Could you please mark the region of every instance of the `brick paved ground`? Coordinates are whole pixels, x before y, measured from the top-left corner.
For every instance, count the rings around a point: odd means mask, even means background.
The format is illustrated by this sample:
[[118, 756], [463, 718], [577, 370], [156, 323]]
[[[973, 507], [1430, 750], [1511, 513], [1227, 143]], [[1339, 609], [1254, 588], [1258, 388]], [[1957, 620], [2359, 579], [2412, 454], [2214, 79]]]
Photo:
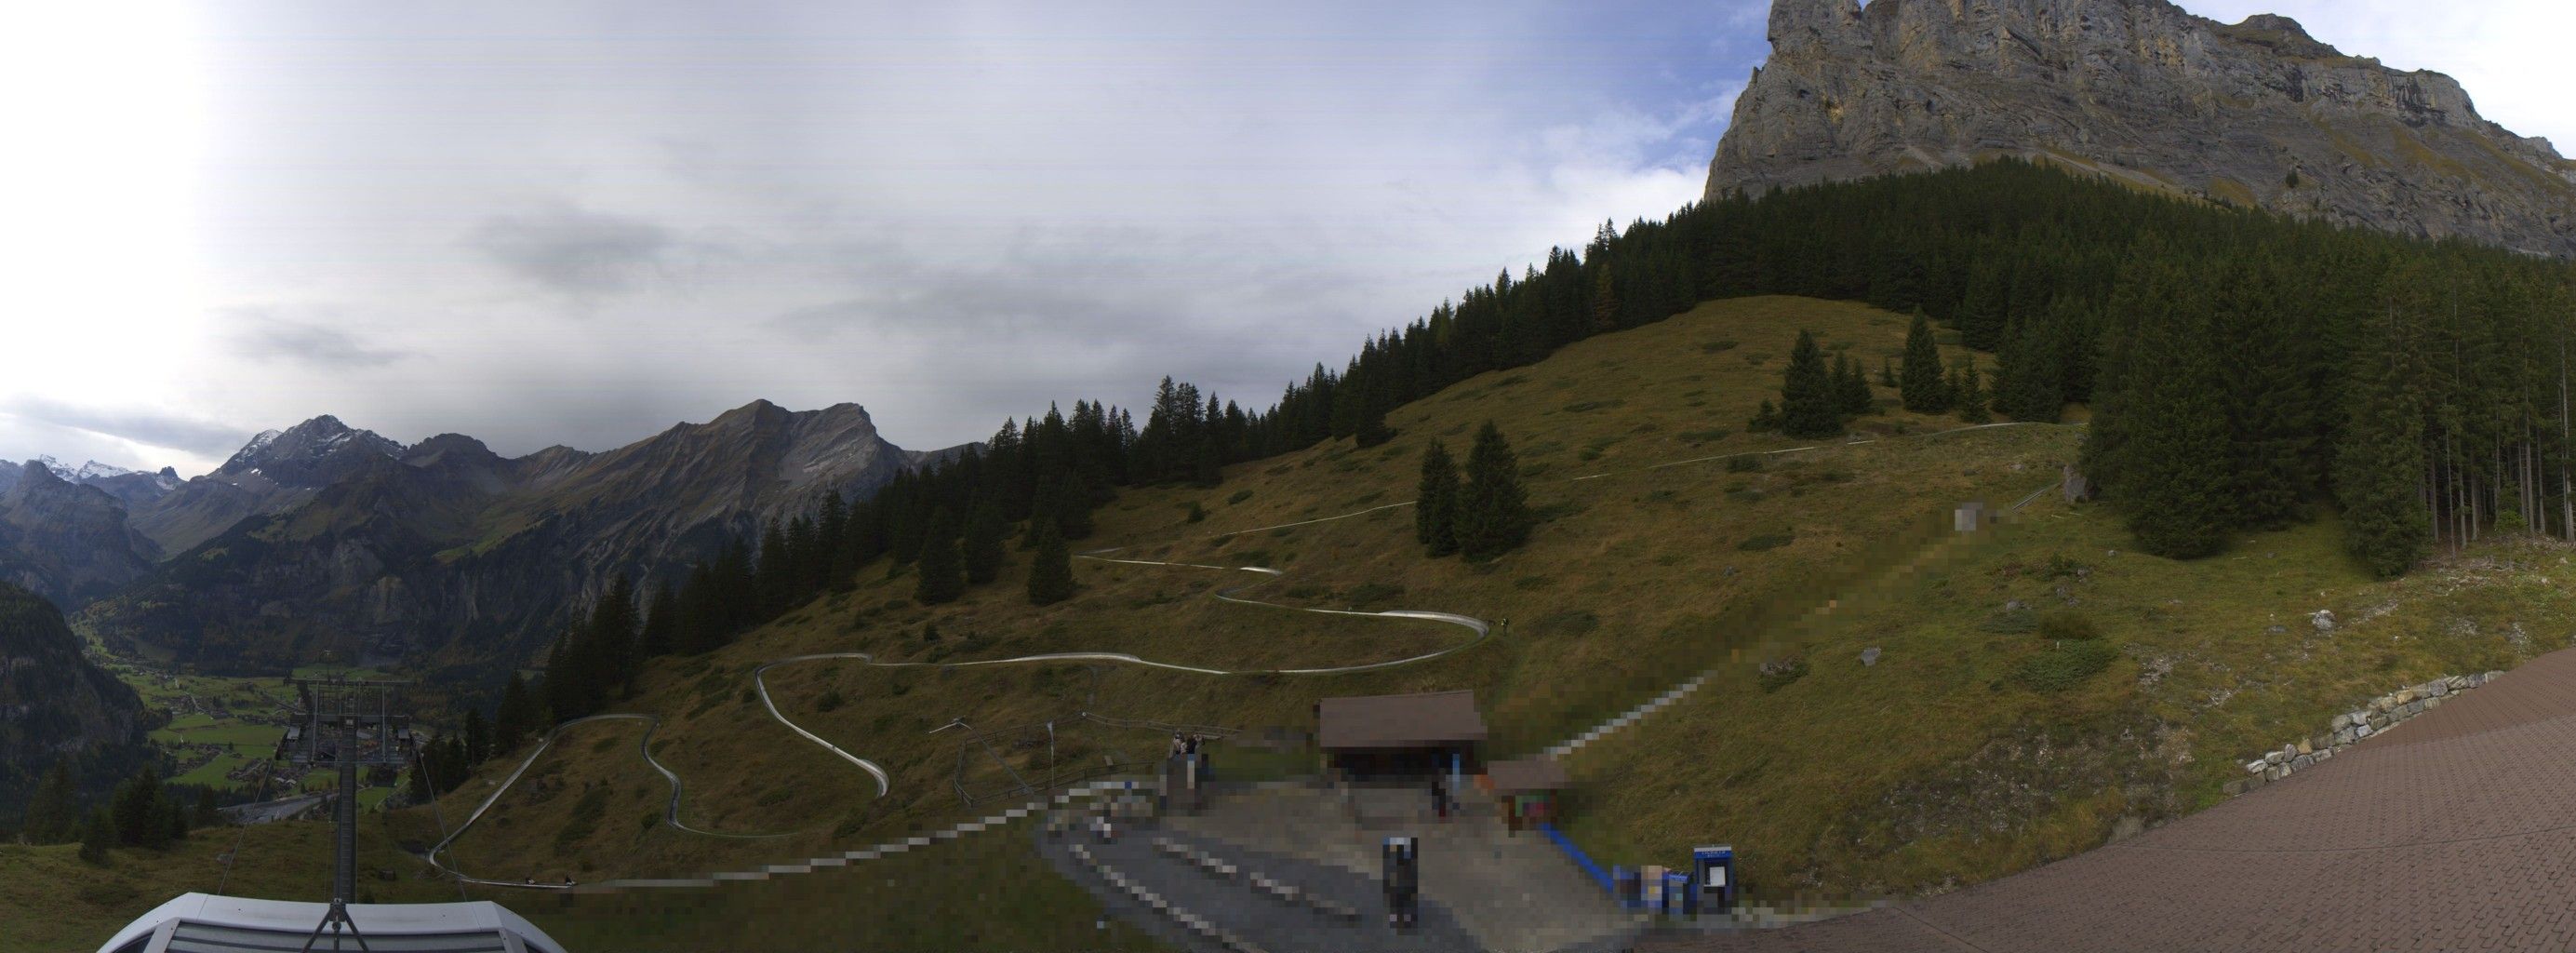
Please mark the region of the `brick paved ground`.
[[2142, 836], [1979, 887], [1825, 922], [1762, 933], [1656, 936], [1639, 943], [1642, 949], [1745, 951], [2024, 951], [2576, 950], [2576, 649], [2550, 654], [2305, 771]]

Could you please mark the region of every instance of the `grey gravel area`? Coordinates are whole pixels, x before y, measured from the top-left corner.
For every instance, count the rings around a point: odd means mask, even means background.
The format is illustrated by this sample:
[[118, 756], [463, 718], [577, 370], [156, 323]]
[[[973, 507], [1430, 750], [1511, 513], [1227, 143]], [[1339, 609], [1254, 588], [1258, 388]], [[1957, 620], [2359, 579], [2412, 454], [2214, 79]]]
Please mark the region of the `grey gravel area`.
[[[1222, 841], [1184, 835], [1143, 823], [1123, 830], [1115, 843], [1104, 844], [1087, 833], [1036, 834], [1040, 852], [1058, 870], [1100, 898], [1112, 914], [1144, 928], [1177, 947], [1199, 953], [1231, 953], [1214, 942], [1178, 926], [1167, 914], [1146, 907], [1108, 885], [1069, 855], [1066, 844], [1081, 842], [1101, 861], [1162, 896], [1164, 900], [1218, 924], [1269, 953], [1319, 951], [1387, 951], [1393, 953], [1474, 953], [1481, 948], [1446, 909], [1428, 901], [1422, 902], [1418, 925], [1399, 932], [1386, 925], [1386, 903], [1378, 880], [1337, 867], [1242, 848]], [[1288, 903], [1255, 889], [1241, 877], [1219, 877], [1154, 848], [1152, 841], [1158, 836], [1180, 841], [1237, 865], [1359, 910], [1362, 915], [1356, 923], [1325, 915], [1309, 906]]]

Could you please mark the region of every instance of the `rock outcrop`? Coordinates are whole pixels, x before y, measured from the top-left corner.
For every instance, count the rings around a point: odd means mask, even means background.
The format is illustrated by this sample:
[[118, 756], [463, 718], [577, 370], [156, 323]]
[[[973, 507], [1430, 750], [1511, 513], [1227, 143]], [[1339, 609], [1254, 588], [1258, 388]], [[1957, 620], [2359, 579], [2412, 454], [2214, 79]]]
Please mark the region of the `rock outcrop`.
[[2423, 237], [2457, 237], [2536, 254], [2576, 258], [2576, 167], [2543, 139], [2521, 137], [2479, 116], [2459, 83], [2437, 72], [2396, 70], [2320, 43], [2289, 18], [2261, 14], [2231, 26], [2195, 16], [2163, 0], [1873, 0], [1775, 0], [1768, 27], [1773, 53], [1741, 95], [1711, 167], [1708, 196], [1946, 167], [2009, 156], [2059, 163], [2189, 195]]

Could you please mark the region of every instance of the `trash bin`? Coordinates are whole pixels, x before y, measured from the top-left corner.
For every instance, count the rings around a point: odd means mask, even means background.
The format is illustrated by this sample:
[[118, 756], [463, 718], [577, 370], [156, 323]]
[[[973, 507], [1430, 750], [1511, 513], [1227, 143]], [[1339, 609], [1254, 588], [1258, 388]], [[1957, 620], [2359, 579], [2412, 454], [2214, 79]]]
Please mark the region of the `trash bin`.
[[1638, 871], [1614, 865], [1612, 874], [1614, 894], [1619, 904], [1626, 909], [1635, 909], [1642, 904], [1642, 887]]
[[1417, 837], [1399, 835], [1387, 837], [1382, 844], [1384, 880], [1389, 910], [1389, 924], [1394, 927], [1408, 929], [1414, 926], [1418, 917], [1419, 864]]

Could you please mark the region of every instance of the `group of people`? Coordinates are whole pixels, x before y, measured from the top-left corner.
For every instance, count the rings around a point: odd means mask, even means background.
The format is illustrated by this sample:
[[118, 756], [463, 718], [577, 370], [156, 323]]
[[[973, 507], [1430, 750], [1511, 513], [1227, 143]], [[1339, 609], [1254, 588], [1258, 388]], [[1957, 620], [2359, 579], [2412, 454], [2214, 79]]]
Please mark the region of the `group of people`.
[[1205, 740], [1202, 735], [1195, 733], [1185, 734], [1176, 731], [1172, 736], [1170, 754], [1175, 759], [1185, 756], [1191, 757], [1194, 762], [1193, 773], [1197, 781], [1204, 782], [1212, 777], [1208, 759], [1201, 754]]

